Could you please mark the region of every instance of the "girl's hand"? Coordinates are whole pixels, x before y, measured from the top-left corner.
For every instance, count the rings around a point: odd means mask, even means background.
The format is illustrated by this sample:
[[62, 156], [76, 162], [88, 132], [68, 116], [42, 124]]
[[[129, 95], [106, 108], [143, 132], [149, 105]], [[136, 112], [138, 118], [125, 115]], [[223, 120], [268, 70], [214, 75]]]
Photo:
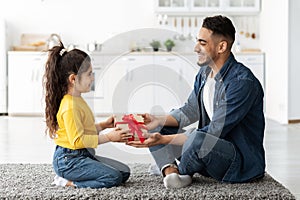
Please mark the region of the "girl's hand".
[[106, 121], [102, 122], [104, 124], [105, 128], [113, 128], [114, 126], [114, 120], [115, 116], [113, 115], [109, 117]]
[[117, 128], [112, 131], [108, 133], [107, 132], [107, 136], [109, 140], [109, 141], [114, 142], [128, 142], [128, 139], [132, 137], [132, 134], [130, 134], [130, 130], [126, 130], [118, 128]]

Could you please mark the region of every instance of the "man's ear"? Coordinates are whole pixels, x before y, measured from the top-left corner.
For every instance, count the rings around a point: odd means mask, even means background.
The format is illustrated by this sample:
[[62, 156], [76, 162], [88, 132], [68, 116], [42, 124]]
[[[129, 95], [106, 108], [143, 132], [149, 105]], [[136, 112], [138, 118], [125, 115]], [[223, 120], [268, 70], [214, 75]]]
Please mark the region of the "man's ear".
[[228, 46], [228, 42], [224, 40], [220, 41], [222, 42], [219, 42], [218, 49], [218, 53], [223, 53], [227, 50]]
[[70, 74], [68, 78], [69, 82], [74, 85], [75, 84], [76, 76], [75, 74]]

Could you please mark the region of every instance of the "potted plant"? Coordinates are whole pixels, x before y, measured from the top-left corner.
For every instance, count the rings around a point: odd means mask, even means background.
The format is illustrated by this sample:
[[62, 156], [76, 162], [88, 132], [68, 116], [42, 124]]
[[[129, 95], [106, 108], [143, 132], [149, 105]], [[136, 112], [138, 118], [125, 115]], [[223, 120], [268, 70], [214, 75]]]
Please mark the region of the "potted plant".
[[175, 45], [174, 41], [170, 39], [167, 39], [164, 43], [164, 44], [166, 47], [167, 51], [171, 51], [172, 49]]
[[153, 51], [158, 51], [161, 46], [161, 45], [160, 41], [156, 40], [152, 40], [152, 43], [151, 41], [150, 45], [153, 49]]

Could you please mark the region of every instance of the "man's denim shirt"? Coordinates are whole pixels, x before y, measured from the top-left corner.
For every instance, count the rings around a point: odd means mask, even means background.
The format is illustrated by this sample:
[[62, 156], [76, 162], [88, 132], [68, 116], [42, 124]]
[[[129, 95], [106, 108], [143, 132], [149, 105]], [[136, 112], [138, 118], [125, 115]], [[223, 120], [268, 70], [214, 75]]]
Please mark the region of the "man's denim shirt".
[[196, 77], [193, 90], [184, 106], [169, 113], [176, 118], [181, 128], [189, 125], [199, 120], [198, 129], [193, 130], [199, 132], [204, 132], [215, 136], [230, 142], [234, 145], [236, 152], [234, 160], [221, 181], [228, 182], [245, 182], [263, 176], [265, 171], [265, 154], [263, 144], [265, 121], [263, 110], [263, 90], [260, 83], [250, 70], [242, 64], [236, 61], [232, 53], [215, 78], [216, 82], [213, 106], [214, 110], [212, 120], [210, 120], [203, 105], [202, 96], [202, 91], [207, 77], [211, 70], [208, 66], [201, 67]]

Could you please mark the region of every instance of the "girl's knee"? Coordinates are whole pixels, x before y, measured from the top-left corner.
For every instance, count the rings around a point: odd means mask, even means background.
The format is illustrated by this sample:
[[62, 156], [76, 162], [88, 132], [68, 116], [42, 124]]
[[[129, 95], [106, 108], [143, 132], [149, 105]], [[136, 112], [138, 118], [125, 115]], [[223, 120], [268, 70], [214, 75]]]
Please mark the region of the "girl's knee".
[[115, 171], [115, 172], [109, 175], [109, 177], [107, 177], [105, 185], [109, 188], [110, 187], [119, 186], [123, 181], [123, 176], [121, 172]]
[[130, 176], [130, 172], [122, 172], [122, 183], [124, 183], [128, 180]]

